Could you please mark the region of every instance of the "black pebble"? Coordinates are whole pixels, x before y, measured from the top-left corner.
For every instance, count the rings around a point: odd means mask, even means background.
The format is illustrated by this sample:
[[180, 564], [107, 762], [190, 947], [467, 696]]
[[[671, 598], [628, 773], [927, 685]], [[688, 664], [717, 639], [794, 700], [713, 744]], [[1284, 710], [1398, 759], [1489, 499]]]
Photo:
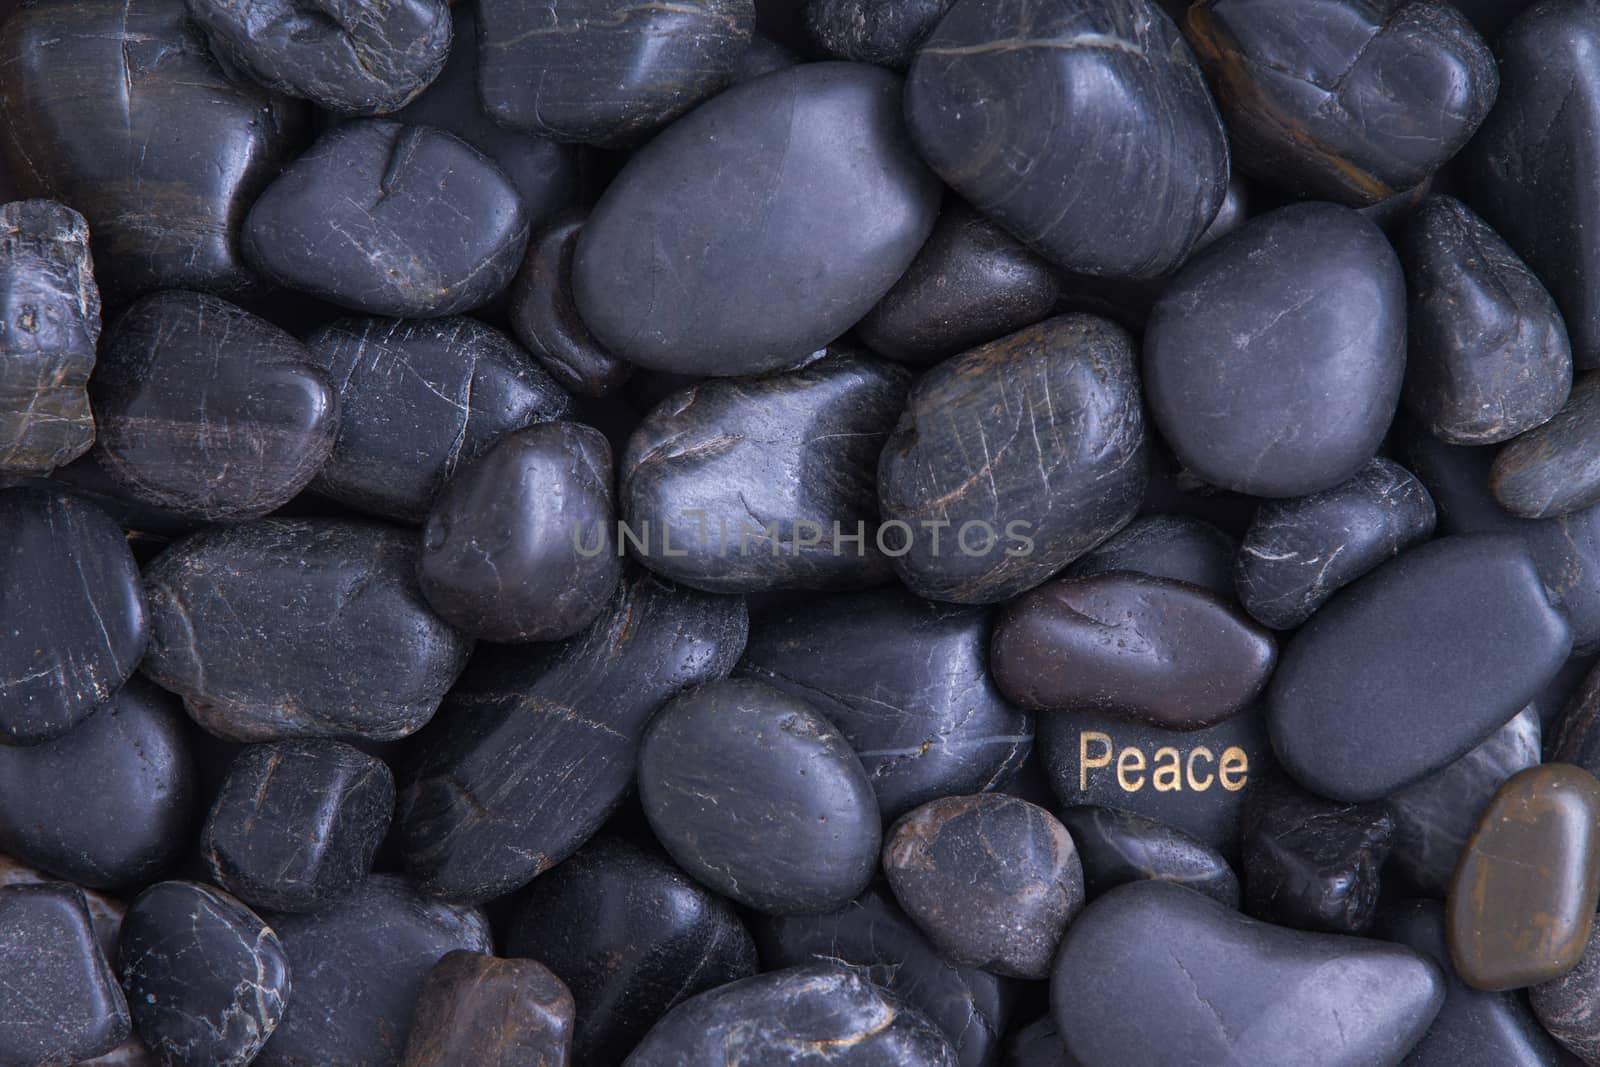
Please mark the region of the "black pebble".
[[1600, 451], [1600, 375], [1586, 373], [1577, 380], [1565, 405], [1548, 421], [1528, 431], [1502, 447], [1490, 471], [1490, 487], [1497, 501], [1509, 512], [1526, 518], [1545, 518], [1562, 515], [1600, 503], [1600, 463], [1595, 457]]
[[1136, 813], [1088, 805], [1063, 808], [1059, 816], [1075, 842], [1083, 871], [1087, 896], [1090, 900], [1126, 882], [1151, 879], [1172, 882], [1192, 888], [1232, 908], [1240, 905], [1239, 877], [1217, 850], [1181, 830]]
[[633, 367], [599, 344], [579, 315], [572, 291], [572, 260], [585, 218], [569, 213], [554, 219], [531, 237], [525, 260], [511, 286], [509, 316], [513, 332], [532, 355], [563, 387], [581, 396], [599, 397], [613, 392], [626, 381]]
[[931, 34], [954, 0], [897, 0], [887, 3], [876, 0], [805, 0], [806, 26], [813, 40], [834, 58], [904, 69], [921, 43]]
[[[1593, 929], [1577, 965], [1564, 976], [1530, 987], [1528, 994], [1533, 1012], [1544, 1029], [1585, 1064], [1600, 1062], [1600, 1015], [1594, 1009], [1600, 990], [1600, 924]], [[1511, 998], [1515, 994], [1499, 994]]]
[[1189, 515], [1157, 513], [1137, 518], [1068, 567], [1063, 576], [1075, 578], [1089, 577], [1113, 571], [1127, 571], [1197, 585], [1227, 600], [1234, 596], [1233, 561], [1239, 544], [1235, 538], [1211, 523]]
[[464, 1064], [480, 1067], [566, 1067], [572, 1046], [575, 1008], [572, 992], [545, 966], [533, 959], [507, 959], [457, 949], [445, 955], [432, 969], [419, 995], [401, 1067], [454, 1067]]

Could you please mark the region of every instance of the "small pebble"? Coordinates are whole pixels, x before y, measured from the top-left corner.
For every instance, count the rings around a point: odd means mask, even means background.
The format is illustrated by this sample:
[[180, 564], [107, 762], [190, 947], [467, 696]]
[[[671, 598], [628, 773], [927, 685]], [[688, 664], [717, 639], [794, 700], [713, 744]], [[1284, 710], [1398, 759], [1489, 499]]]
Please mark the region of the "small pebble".
[[1230, 907], [1238, 908], [1241, 896], [1239, 878], [1219, 852], [1182, 831], [1145, 816], [1109, 808], [1083, 805], [1063, 809], [1059, 816], [1074, 840], [1083, 870], [1087, 898], [1092, 899], [1127, 882], [1150, 879], [1172, 882], [1194, 889]]
[[441, 957], [422, 986], [400, 1067], [454, 1067], [465, 1064], [481, 1067], [566, 1067], [569, 1061], [575, 1014], [574, 999], [564, 984], [541, 963], [528, 959], [505, 959], [457, 949]]

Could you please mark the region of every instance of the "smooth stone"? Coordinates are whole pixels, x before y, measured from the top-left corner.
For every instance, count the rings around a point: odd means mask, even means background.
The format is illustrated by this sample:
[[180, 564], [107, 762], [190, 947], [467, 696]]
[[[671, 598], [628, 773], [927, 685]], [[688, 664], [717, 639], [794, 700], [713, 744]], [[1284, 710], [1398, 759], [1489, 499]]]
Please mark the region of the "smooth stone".
[[1448, 949], [1443, 905], [1431, 900], [1412, 900], [1396, 906], [1381, 917], [1379, 931], [1383, 939], [1406, 945], [1430, 958], [1442, 970], [1445, 980], [1445, 1001], [1431, 1028], [1404, 1060], [1404, 1067], [1560, 1067], [1569, 1062], [1518, 995], [1477, 990], [1463, 983], [1454, 970]]
[[1527, 992], [1531, 1008], [1543, 1030], [1588, 1066], [1600, 1063], [1600, 998], [1600, 924], [1591, 929], [1588, 941], [1576, 966], [1562, 976], [1532, 986]]
[[1246, 788], [1276, 764], [1267, 735], [1264, 710], [1259, 705], [1211, 727], [1195, 730], [1162, 729], [1142, 722], [1091, 713], [1045, 714], [1039, 717], [1038, 738], [1042, 762], [1053, 791], [1063, 806], [1094, 805], [1141, 815], [1176, 827], [1229, 858], [1237, 855]]
[[[120, 899], [95, 890], [79, 887], [83, 894], [97, 941], [109, 962], [116, 958], [120, 927], [126, 908]], [[0, 853], [0, 887], [11, 885], [32, 885], [61, 882], [58, 877], [25, 865], [10, 857]]]
[[1275, 638], [1218, 595], [1189, 584], [1128, 572], [1110, 572], [1092, 577], [1057, 580], [1023, 594], [1000, 611], [991, 643], [991, 670], [1002, 693], [1019, 706], [1134, 718], [1162, 728], [1193, 729], [1214, 725], [1250, 707], [1266, 686], [1278, 658]]
[[697, 0], [619, 6], [607, 0], [482, 0], [479, 17], [480, 87], [483, 110], [498, 123], [554, 139], [620, 147], [637, 144], [724, 88], [732, 79], [734, 64], [751, 39], [755, 21], [754, 0]]
[[511, 287], [509, 315], [512, 331], [533, 357], [562, 387], [582, 396], [599, 397], [612, 393], [626, 381], [633, 368], [597, 342], [578, 312], [572, 290], [572, 261], [585, 217], [569, 213], [555, 219], [531, 237], [525, 260]]
[[793, 915], [758, 918], [754, 930], [765, 970], [833, 963], [861, 969], [867, 978], [926, 1016], [942, 1032], [955, 1051], [959, 1067], [983, 1067], [995, 1061], [1011, 1014], [1017, 986], [1013, 981], [975, 968], [956, 965], [945, 959], [895, 903], [887, 888], [875, 886], [841, 910], [820, 916]]
[[884, 535], [901, 580], [921, 596], [961, 603], [994, 603], [1027, 591], [1093, 548], [1133, 518], [1148, 480], [1145, 431], [1133, 338], [1121, 327], [1092, 315], [1072, 314], [1054, 318], [940, 364], [915, 382], [903, 416], [879, 457], [878, 486], [883, 519], [899, 529]]
[[942, 796], [983, 792], [997, 787], [1022, 764], [1033, 744], [1033, 714], [1008, 705], [987, 670], [991, 611], [924, 601], [897, 586], [881, 590], [810, 598], [792, 607], [756, 617], [739, 671], [806, 699], [841, 731], [863, 764], [885, 819], [895, 819], [917, 806]]
[[145, 570], [152, 636], [141, 669], [152, 681], [181, 696], [190, 715], [213, 735], [250, 742], [321, 736], [391, 740], [409, 735], [429, 720], [465, 663], [471, 643], [430, 612], [416, 584], [416, 534], [398, 528], [353, 520], [264, 518], [229, 527], [212, 527], [166, 548]]
[[1530, 702], [1563, 665], [1573, 645], [1566, 620], [1548, 599], [1533, 564], [1519, 542], [1505, 537], [1450, 536], [1416, 547], [1385, 564], [1331, 600], [1289, 643], [1268, 689], [1269, 728], [1279, 760], [1297, 782], [1329, 798], [1353, 802], [1378, 799], [1457, 760]]
[[347, 123], [328, 131], [280, 173], [256, 200], [243, 227], [241, 242], [246, 257], [258, 271], [280, 284], [335, 304], [373, 315], [436, 317], [458, 314], [487, 303], [509, 285], [526, 249], [530, 220], [517, 188], [496, 164], [466, 141], [436, 128], [375, 119]]
[[1076, 845], [1082, 867], [1087, 897], [1091, 900], [1120, 885], [1139, 880], [1161, 880], [1189, 887], [1235, 909], [1241, 904], [1240, 880], [1221, 853], [1182, 830], [1134, 813], [1086, 804], [1063, 809], [1059, 815]]
[[1384, 801], [1395, 822], [1390, 864], [1415, 890], [1432, 897], [1445, 897], [1462, 852], [1481, 815], [1500, 785], [1515, 773], [1540, 763], [1542, 729], [1538, 710], [1531, 704], [1459, 759], [1424, 778], [1389, 795]]
[[1592, 0], [1550, 0], [1530, 6], [1496, 41], [1501, 85], [1498, 101], [1463, 157], [1472, 205], [1544, 281], [1559, 306], [1570, 338], [1574, 363], [1580, 367], [1600, 367], [1600, 229], [1592, 222], [1600, 196], [1600, 172], [1586, 164], [1588, 146], [1600, 132], [1600, 72], [1591, 61], [1600, 41], [1600, 4]]
[[743, 649], [749, 624], [743, 599], [684, 591], [645, 573], [626, 575], [600, 617], [585, 631], [561, 644], [502, 650], [500, 656], [482, 653], [448, 699], [437, 726], [419, 738], [419, 760], [403, 787], [397, 821], [407, 871], [428, 894], [446, 899], [483, 901], [513, 891], [567, 858], [600, 828], [634, 784], [639, 739], [652, 715], [680, 691], [727, 676]]
[[1362, 933], [1370, 927], [1376, 916], [1381, 888], [1380, 873], [1393, 845], [1394, 819], [1382, 803], [1348, 804], [1327, 800], [1304, 791], [1279, 775], [1260, 781], [1247, 801], [1242, 844], [1246, 913], [1281, 926], [1338, 933]]
[[1557, 978], [1577, 965], [1591, 932], [1600, 888], [1600, 783], [1589, 772], [1569, 764], [1549, 763], [1519, 771], [1500, 786], [1483, 814], [1458, 863], [1450, 889], [1447, 916], [1452, 959], [1463, 980], [1477, 989], [1514, 989]]
[[1600, 503], [1600, 464], [1593, 457], [1600, 448], [1600, 375], [1586, 373], [1577, 380], [1565, 405], [1549, 420], [1502, 446], [1490, 470], [1490, 488], [1498, 503], [1512, 514], [1535, 519], [1562, 515]]
[[901, 115], [900, 79], [880, 69], [855, 64], [817, 63], [797, 66], [733, 87], [672, 126], [634, 155], [603, 194], [581, 233], [572, 264], [576, 307], [600, 344], [628, 362], [663, 371], [717, 375], [754, 374], [790, 366], [848, 331], [900, 279], [933, 227], [941, 193], [938, 182], [912, 151]]
[[102, 468], [134, 497], [182, 518], [208, 522], [250, 519], [278, 509], [304, 489], [331, 454], [338, 425], [337, 399], [332, 381], [300, 342], [271, 323], [215, 296], [187, 291], [165, 291], [141, 299], [119, 317], [105, 336], [91, 391], [98, 428], [97, 457]]
[[446, 0], [400, 0], [381, 4], [361, 3], [346, 6], [298, 0], [187, 0], [188, 15], [205, 33], [212, 52], [227, 66], [282, 96], [308, 98], [321, 108], [341, 114], [362, 115], [389, 113], [406, 106], [441, 72], [451, 47], [451, 18]]
[[1335, 593], [1388, 560], [1432, 536], [1437, 518], [1432, 498], [1416, 476], [1391, 460], [1375, 456], [1348, 481], [1309, 496], [1264, 502], [1256, 512], [1241, 542], [1234, 570], [1234, 581], [1239, 601], [1254, 619], [1277, 630], [1295, 629], [1311, 618]]
[[603, 433], [579, 422], [556, 421], [534, 425], [507, 435], [452, 477], [438, 497], [423, 528], [417, 578], [428, 604], [445, 622], [474, 637], [501, 643], [566, 639], [587, 627], [604, 609], [623, 574], [623, 560], [613, 544], [614, 507], [612, 451]]
[[1004, 1067], [1079, 1067], [1075, 1060], [1070, 1058], [1061, 1040], [1053, 1020], [1046, 1014], [1015, 1033], [1007, 1046]]
[[31, 747], [0, 747], [0, 849], [24, 862], [84, 887], [111, 888], [146, 883], [176, 862], [187, 849], [198, 812], [200, 782], [188, 721], [177, 699], [136, 677], [68, 734]]
[[579, 1065], [620, 1063], [659, 1017], [689, 997], [757, 973], [756, 947], [731, 903], [694, 882], [662, 854], [604, 834], [535, 881], [522, 898], [505, 946], [511, 954], [541, 960], [570, 988], [577, 1007], [572, 1059]]
[[1046, 979], [1061, 934], [1085, 902], [1084, 876], [1071, 834], [1049, 811], [1025, 800], [1001, 793], [945, 797], [921, 806], [898, 820], [886, 836], [881, 863], [898, 903], [949, 961], [1017, 978]]
[[1211, 485], [1259, 496], [1294, 498], [1336, 486], [1358, 473], [1376, 451], [1397, 408], [1405, 364], [1405, 287], [1399, 262], [1380, 230], [1350, 209], [1307, 202], [1260, 215], [1186, 262], [1154, 305], [1144, 337], [1143, 380], [1155, 423], [1184, 466]]
[[9, 621], [0, 639], [0, 745], [31, 745], [62, 736], [109, 700], [132, 674], [146, 648], [151, 628], [138, 568], [122, 531], [100, 508], [56, 487], [0, 489], [0, 617]]
[[1137, 518], [1074, 562], [1064, 573], [1065, 578], [1087, 578], [1115, 571], [1128, 571], [1198, 586], [1226, 600], [1234, 597], [1233, 561], [1239, 545], [1236, 539], [1208, 521], [1188, 515], [1158, 513]]
[[846, 1067], [956, 1067], [957, 1060], [947, 1041], [927, 1019], [853, 969], [834, 963], [819, 963], [782, 970], [745, 979], [696, 996], [666, 1015], [625, 1062], [623, 1067], [716, 1067], [723, 1063], [792, 1067], [825, 1062]]
[[287, 955], [295, 989], [279, 1027], [254, 1063], [255, 1067], [305, 1067], [337, 1064], [352, 1067], [390, 1067], [399, 1063], [419, 995], [433, 966], [451, 950], [492, 953], [491, 933], [485, 917], [478, 910], [423, 898], [400, 876], [375, 874], [362, 883], [353, 895], [330, 908], [311, 915], [267, 914]]
[[0, 335], [0, 472], [11, 474], [45, 474], [87, 452], [96, 437], [86, 386], [95, 362], [101, 326], [101, 302], [89, 249], [89, 229], [82, 215], [61, 204], [37, 199], [0, 205], [0, 321], [6, 327]]
[[1398, 246], [1408, 282], [1409, 341], [1402, 399], [1406, 411], [1444, 441], [1461, 446], [1504, 442], [1549, 420], [1565, 403], [1571, 383], [1572, 353], [1566, 327], [1548, 290], [1498, 233], [1461, 201], [1442, 195], [1427, 198], [1412, 217]]
[[532, 959], [505, 959], [458, 949], [443, 956], [429, 974], [420, 992], [401, 1067], [455, 1067], [464, 1063], [479, 1067], [566, 1067], [573, 1037], [575, 1007], [572, 992], [544, 965]]
[[331, 458], [311, 484], [317, 492], [347, 506], [405, 522], [421, 523], [451, 475], [502, 437], [525, 426], [567, 416], [571, 398], [504, 333], [474, 320], [407, 321], [367, 318], [340, 321], [319, 329], [308, 338], [307, 347], [336, 383], [342, 418]]
[[[1055, 264], [1085, 274], [1144, 279], [1164, 275], [1181, 263], [1219, 210], [1228, 180], [1229, 152], [1222, 124], [1196, 60], [1172, 20], [1148, 0], [1072, 0], [1043, 4], [1028, 0], [957, 0], [912, 61], [906, 89], [906, 116], [918, 150], [940, 176], [975, 207]], [[1083, 144], [1118, 145], [1114, 152], [1080, 152]]]
[[1203, 0], [1188, 10], [1186, 32], [1217, 94], [1240, 169], [1305, 196], [1359, 205], [1372, 203], [1418, 185], [1463, 148], [1489, 112], [1499, 86], [1493, 53], [1468, 20], [1450, 5], [1436, 0], [1310, 0], [1293, 8], [1242, 0]]
[[[804, 60], [786, 44], [762, 29], [758, 22], [749, 44], [741, 51], [732, 68], [731, 84], [737, 84], [796, 65]], [[759, 21], [762, 0], [757, 0], [757, 13]]]
[[1117, 1067], [1132, 1063], [1188, 1062], [1249, 1067], [1395, 1067], [1424, 1034], [1445, 1001], [1445, 982], [1439, 967], [1410, 948], [1364, 939], [1289, 930], [1246, 917], [1193, 890], [1157, 881], [1139, 881], [1118, 888], [1092, 902], [1069, 929], [1056, 961], [1050, 990], [1052, 1014], [1068, 1051], [1084, 1067]]
[[[1053, 312], [1061, 289], [1055, 270], [1015, 239], [965, 205], [954, 201], [944, 209], [933, 231], [901, 279], [855, 327], [856, 336], [871, 349], [888, 358], [915, 366], [931, 365], [1041, 321]], [[892, 18], [897, 7], [871, 8], [868, 18], [880, 10]], [[847, 0], [856, 7], [867, 7], [858, 0]]]
[[11, 1067], [56, 1067], [112, 1052], [130, 1036], [129, 1007], [97, 940], [81, 890], [63, 883], [0, 887], [0, 987], [7, 991], [7, 1011], [0, 1018], [0, 1061]]
[[129, 907], [120, 934], [120, 972], [136, 1031], [160, 1062], [171, 1067], [243, 1067], [254, 1059], [282, 1019], [292, 983], [288, 960], [275, 932], [242, 902], [213, 887], [197, 882], [163, 881], [143, 891]]
[[896, 0], [887, 4], [877, 0], [805, 0], [805, 23], [811, 38], [829, 55], [838, 59], [884, 66], [901, 70], [907, 67], [918, 48], [931, 33], [955, 0]]
[[675, 861], [697, 880], [741, 904], [769, 914], [820, 913], [835, 910], [864, 890], [877, 869], [882, 833], [876, 798], [860, 761], [838, 729], [803, 698], [751, 678], [716, 682], [671, 700], [650, 722], [639, 748], [638, 793], [651, 828]]
[[346, 897], [369, 872], [394, 815], [395, 787], [392, 773], [383, 761], [345, 743], [327, 740], [296, 740], [246, 747], [235, 756], [219, 788], [201, 834], [200, 852], [215, 881], [254, 907], [283, 912], [309, 913], [321, 910]]
[[911, 376], [903, 369], [872, 356], [832, 349], [829, 354], [796, 370], [755, 379], [710, 379], [670, 395], [635, 427], [622, 457], [618, 497], [634, 558], [669, 579], [712, 592], [735, 593], [795, 589], [841, 590], [884, 584], [894, 575], [885, 550], [896, 547], [879, 525], [878, 458], [900, 415]]
[[9, 173], [24, 196], [53, 198], [74, 207], [88, 219], [100, 286], [117, 299], [164, 287], [231, 292], [256, 284], [239, 251], [239, 229], [252, 200], [297, 150], [309, 125], [305, 105], [272, 96], [261, 87], [228, 78], [189, 21], [183, 0], [75, 0], [17, 7], [0, 34], [0, 140]]

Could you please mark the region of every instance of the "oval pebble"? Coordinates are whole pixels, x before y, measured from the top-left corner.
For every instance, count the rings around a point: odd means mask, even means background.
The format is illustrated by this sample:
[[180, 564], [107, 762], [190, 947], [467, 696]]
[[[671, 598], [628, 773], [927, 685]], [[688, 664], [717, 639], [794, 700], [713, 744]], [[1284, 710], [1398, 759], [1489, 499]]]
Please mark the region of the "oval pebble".
[[1565, 405], [1552, 418], [1504, 445], [1496, 457], [1490, 472], [1490, 486], [1496, 500], [1509, 512], [1526, 518], [1546, 518], [1584, 509], [1600, 501], [1600, 462], [1594, 458], [1600, 451], [1600, 375], [1589, 374], [1578, 378]]

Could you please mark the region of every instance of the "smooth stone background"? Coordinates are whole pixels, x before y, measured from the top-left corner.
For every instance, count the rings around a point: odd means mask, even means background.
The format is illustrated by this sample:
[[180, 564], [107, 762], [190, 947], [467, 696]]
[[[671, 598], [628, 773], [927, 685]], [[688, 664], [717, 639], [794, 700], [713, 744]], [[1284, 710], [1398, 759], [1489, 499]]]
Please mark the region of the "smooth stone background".
[[753, 374], [789, 366], [835, 339], [866, 314], [903, 274], [933, 227], [940, 197], [939, 183], [912, 152], [900, 112], [900, 80], [883, 70], [855, 64], [803, 64], [733, 87], [667, 130], [634, 155], [602, 196], [580, 235], [572, 271], [577, 308], [601, 345], [630, 362], [659, 370], [716, 375]]
[[1546, 518], [1580, 510], [1600, 501], [1600, 463], [1593, 458], [1600, 449], [1600, 376], [1589, 374], [1578, 378], [1565, 405], [1552, 418], [1503, 446], [1490, 469], [1490, 487], [1497, 501], [1509, 512], [1527, 518]]
[[1240, 906], [1240, 880], [1221, 853], [1179, 829], [1135, 813], [1088, 805], [1063, 808], [1059, 815], [1075, 843], [1082, 866], [1087, 895], [1090, 900], [1126, 882], [1149, 879], [1174, 882], [1207, 895], [1231, 908]]
[[458, 949], [443, 956], [429, 974], [420, 993], [400, 1067], [451, 1067], [467, 1063], [478, 1067], [564, 1067], [571, 1049], [575, 1008], [571, 992], [546, 966], [532, 959], [504, 959]]
[[578, 312], [572, 290], [572, 264], [578, 239], [586, 217], [566, 212], [532, 235], [525, 260], [511, 286], [509, 314], [511, 328], [536, 361], [565, 388], [581, 396], [599, 397], [614, 392], [629, 376], [633, 367], [604, 348], [594, 337]]
[[1233, 562], [1239, 543], [1234, 537], [1201, 518], [1183, 514], [1156, 513], [1138, 517], [1067, 567], [1063, 577], [1084, 578], [1115, 571], [1129, 571], [1199, 586], [1226, 600], [1234, 599]]

